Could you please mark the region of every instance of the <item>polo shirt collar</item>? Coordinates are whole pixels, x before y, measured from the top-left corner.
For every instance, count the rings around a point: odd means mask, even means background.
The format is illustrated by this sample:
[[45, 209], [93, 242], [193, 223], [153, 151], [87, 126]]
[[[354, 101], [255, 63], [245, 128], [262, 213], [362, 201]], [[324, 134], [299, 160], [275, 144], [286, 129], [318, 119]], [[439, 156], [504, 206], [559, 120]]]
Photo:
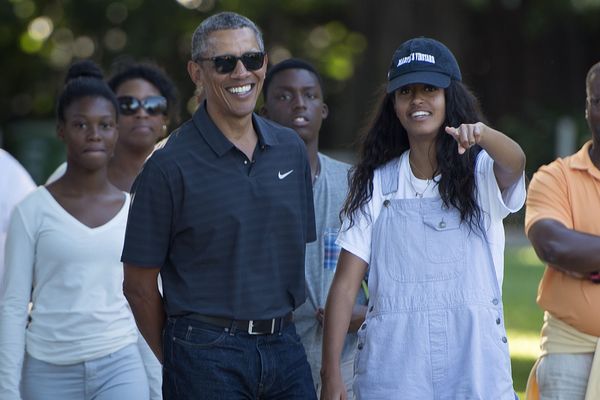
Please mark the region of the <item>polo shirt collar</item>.
[[266, 122], [263, 117], [258, 116], [257, 114], [253, 113], [252, 115], [253, 125], [257, 133], [259, 145], [273, 146], [278, 144], [279, 142], [277, 135], [273, 129], [268, 127]]
[[592, 145], [592, 141], [590, 140], [583, 145], [581, 149], [570, 158], [569, 166], [574, 169], [587, 171], [591, 175], [596, 179], [600, 180], [600, 171], [592, 162], [589, 153], [589, 151]]
[[[226, 138], [226, 137], [214, 123], [208, 114], [206, 108], [206, 99], [193, 115], [193, 122], [201, 135], [214, 152], [220, 157], [224, 155], [234, 147], [233, 143]], [[253, 113], [252, 118], [253, 125], [257, 133], [259, 146], [272, 146], [278, 144], [278, 140], [274, 132], [266, 126], [266, 124], [262, 117], [260, 117]]]

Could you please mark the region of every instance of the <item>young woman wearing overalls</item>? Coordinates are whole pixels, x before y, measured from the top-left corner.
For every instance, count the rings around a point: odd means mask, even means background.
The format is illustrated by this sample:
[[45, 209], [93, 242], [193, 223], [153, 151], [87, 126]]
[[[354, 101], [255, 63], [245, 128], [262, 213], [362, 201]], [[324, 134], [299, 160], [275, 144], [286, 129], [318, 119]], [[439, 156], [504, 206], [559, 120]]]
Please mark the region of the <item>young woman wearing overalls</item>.
[[514, 394], [501, 298], [504, 240], [503, 218], [522, 207], [525, 197], [524, 173], [525, 155], [518, 144], [500, 132], [485, 125], [476, 99], [462, 83], [459, 67], [452, 53], [440, 42], [426, 38], [416, 38], [403, 43], [394, 54], [388, 75], [387, 89], [363, 142], [360, 161], [352, 172], [349, 193], [342, 212], [345, 221], [337, 242], [343, 248], [326, 306], [322, 373], [323, 385], [321, 400], [345, 399], [345, 392], [339, 371], [339, 359], [355, 296], [368, 267], [370, 298], [366, 320], [359, 330], [358, 352], [355, 362], [354, 392], [358, 399], [475, 399], [514, 400]]

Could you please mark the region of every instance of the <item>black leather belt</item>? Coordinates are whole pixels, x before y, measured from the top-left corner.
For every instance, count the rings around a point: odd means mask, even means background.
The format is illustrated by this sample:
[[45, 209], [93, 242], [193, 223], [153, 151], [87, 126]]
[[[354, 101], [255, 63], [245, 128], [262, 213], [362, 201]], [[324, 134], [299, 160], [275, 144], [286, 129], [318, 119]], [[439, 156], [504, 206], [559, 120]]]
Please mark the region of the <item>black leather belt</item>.
[[232, 332], [237, 331], [244, 331], [251, 335], [263, 335], [279, 333], [280, 332], [293, 321], [293, 315], [291, 312], [282, 317], [265, 320], [235, 320], [198, 314], [188, 314], [185, 317], [219, 327], [225, 328], [229, 328]]

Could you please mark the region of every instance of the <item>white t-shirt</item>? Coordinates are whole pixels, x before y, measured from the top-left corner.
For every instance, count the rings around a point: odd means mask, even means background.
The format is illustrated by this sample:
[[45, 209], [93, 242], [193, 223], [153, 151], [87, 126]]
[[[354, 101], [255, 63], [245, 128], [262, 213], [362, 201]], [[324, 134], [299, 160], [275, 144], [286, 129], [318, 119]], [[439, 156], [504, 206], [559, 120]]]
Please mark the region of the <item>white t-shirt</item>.
[[[502, 220], [510, 213], [518, 211], [524, 204], [526, 195], [524, 175], [510, 187], [501, 192], [497, 184], [493, 169], [494, 160], [483, 150], [478, 155], [475, 173], [478, 197], [477, 201], [485, 218], [484, 225], [487, 229], [487, 235], [491, 250], [499, 286], [502, 287], [504, 263], [504, 252], [505, 238]], [[409, 165], [409, 149], [398, 158], [391, 161], [400, 163], [399, 173], [400, 177], [397, 192], [383, 196], [381, 186], [381, 167], [374, 171], [372, 199], [365, 205], [366, 216], [359, 210], [356, 215], [355, 224], [348, 230], [349, 221], [345, 220], [337, 241], [341, 247], [365, 261], [370, 262], [372, 227], [380, 213], [383, 202], [387, 199], [398, 199], [415, 198], [415, 192], [422, 193], [424, 197], [439, 197], [438, 185], [419, 179], [414, 176]]]
[[[118, 214], [105, 224], [95, 228], [89, 228], [66, 211], [42, 185], [16, 207], [10, 222], [6, 247], [6, 265], [5, 278], [0, 287], [0, 398], [17, 398], [24, 349], [34, 358], [57, 365], [72, 364], [105, 356], [137, 341], [137, 328], [122, 290], [123, 268], [120, 261], [130, 199], [129, 194], [123, 193], [126, 199]], [[31, 312], [31, 323], [27, 323], [27, 310], [30, 299], [33, 305]]]
[[2, 280], [4, 265], [4, 249], [10, 216], [15, 206], [28, 194], [35, 189], [36, 185], [27, 171], [21, 165], [21, 164], [8, 153], [0, 148], [0, 281]]

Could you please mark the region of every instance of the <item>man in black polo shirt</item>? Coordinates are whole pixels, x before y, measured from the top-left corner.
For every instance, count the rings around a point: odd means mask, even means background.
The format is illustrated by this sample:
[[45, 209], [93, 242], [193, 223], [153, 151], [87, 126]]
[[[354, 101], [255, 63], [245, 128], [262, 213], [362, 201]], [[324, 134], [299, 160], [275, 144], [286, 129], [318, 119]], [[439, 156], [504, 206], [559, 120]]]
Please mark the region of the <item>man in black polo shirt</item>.
[[[163, 393], [166, 399], [316, 399], [309, 364], [291, 318], [291, 312], [305, 301], [304, 264], [305, 243], [315, 241], [315, 230], [310, 168], [303, 143], [293, 131], [270, 122], [253, 113], [264, 79], [267, 61], [260, 31], [249, 19], [234, 13], [219, 13], [203, 21], [194, 34], [188, 71], [195, 84], [203, 86], [206, 100], [190, 120], [173, 133], [166, 145], [149, 159], [135, 183], [122, 260], [125, 264], [124, 290], [142, 333], [164, 366]], [[160, 297], [156, 281], [159, 271], [162, 279], [164, 298]]]

